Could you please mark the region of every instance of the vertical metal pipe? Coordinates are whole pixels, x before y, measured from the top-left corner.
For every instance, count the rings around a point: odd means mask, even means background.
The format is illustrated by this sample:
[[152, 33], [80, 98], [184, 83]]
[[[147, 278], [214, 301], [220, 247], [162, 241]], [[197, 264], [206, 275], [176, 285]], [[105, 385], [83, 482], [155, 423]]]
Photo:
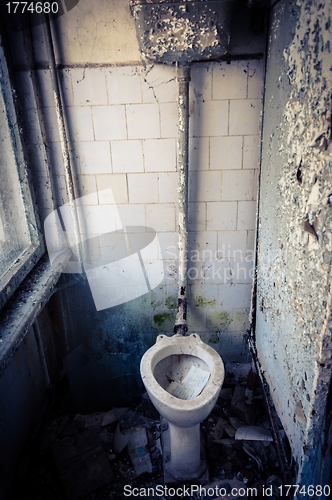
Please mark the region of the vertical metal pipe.
[[176, 317], [174, 329], [174, 333], [184, 335], [188, 331], [187, 322], [187, 280], [188, 258], [188, 166], [189, 116], [189, 93], [190, 71], [190, 64], [186, 64], [182, 65], [178, 64], [177, 69], [178, 91], [178, 143], [177, 147], [178, 155], [178, 226], [179, 241], [178, 239], [179, 255], [178, 284], [178, 311]]
[[72, 217], [76, 251], [80, 265], [81, 271], [83, 270], [82, 265], [83, 261], [82, 254], [81, 236], [78, 217], [75, 200], [75, 192], [74, 177], [72, 172], [65, 124], [63, 108], [61, 98], [59, 80], [56, 68], [55, 56], [51, 29], [48, 15], [44, 16], [45, 37], [46, 47], [49, 60], [49, 65], [51, 77], [53, 94], [59, 130], [60, 140], [63, 159], [66, 185], [68, 196], [68, 200], [70, 204]]

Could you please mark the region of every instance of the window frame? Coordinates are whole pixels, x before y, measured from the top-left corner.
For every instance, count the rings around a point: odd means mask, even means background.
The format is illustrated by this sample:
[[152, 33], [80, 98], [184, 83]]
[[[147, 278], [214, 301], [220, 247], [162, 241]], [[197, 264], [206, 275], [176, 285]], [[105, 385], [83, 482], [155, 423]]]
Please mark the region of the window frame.
[[2, 36], [0, 35], [0, 92], [4, 103], [5, 111], [4, 116], [0, 117], [1, 122], [0, 124], [1, 128], [7, 126], [8, 129], [17, 177], [17, 194], [21, 199], [23, 203], [25, 221], [27, 226], [30, 243], [17, 257], [8, 268], [0, 277], [0, 310], [1, 310], [27, 275], [45, 252], [45, 248], [41, 228], [31, 177], [29, 171], [26, 152], [19, 120], [19, 115], [16, 104], [16, 93], [12, 83]]

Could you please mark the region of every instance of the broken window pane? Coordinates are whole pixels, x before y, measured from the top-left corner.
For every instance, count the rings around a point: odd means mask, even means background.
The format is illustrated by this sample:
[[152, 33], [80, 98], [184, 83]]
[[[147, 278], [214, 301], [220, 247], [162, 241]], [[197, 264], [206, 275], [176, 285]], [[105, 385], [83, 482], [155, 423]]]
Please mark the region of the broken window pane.
[[26, 247], [30, 245], [30, 240], [20, 186], [14, 153], [11, 141], [10, 133], [5, 106], [2, 93], [0, 96], [0, 184], [1, 188], [0, 205], [0, 279], [8, 270]]
[[0, 36], [0, 309], [12, 295], [39, 259], [44, 252], [44, 248], [37, 211], [33, 201], [31, 180], [24, 153], [22, 135], [13, 98], [16, 94], [9, 75], [3, 44]]

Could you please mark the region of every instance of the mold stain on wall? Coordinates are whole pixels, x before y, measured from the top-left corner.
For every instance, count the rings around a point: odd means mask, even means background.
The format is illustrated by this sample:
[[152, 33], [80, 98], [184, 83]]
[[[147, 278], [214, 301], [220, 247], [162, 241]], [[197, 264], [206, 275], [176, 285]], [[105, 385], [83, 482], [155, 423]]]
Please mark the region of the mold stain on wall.
[[210, 327], [210, 329], [215, 329], [220, 332], [223, 332], [227, 330], [232, 321], [232, 317], [230, 313], [226, 311], [217, 311], [212, 313], [209, 317], [207, 321], [208, 327]]
[[195, 307], [199, 307], [203, 308], [210, 307], [215, 307], [216, 305], [216, 299], [209, 299], [199, 295], [199, 296], [196, 297], [195, 303]]

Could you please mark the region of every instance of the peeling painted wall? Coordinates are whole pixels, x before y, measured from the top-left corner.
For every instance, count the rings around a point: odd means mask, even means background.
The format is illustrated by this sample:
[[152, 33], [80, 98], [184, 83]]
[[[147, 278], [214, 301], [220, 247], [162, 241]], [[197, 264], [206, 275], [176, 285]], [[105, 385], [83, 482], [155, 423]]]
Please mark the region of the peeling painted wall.
[[220, 57], [226, 53], [229, 44], [231, 23], [234, 1], [224, 2], [187, 2], [187, 4], [163, 2], [157, 4], [133, 2], [131, 8], [138, 31], [138, 41], [143, 58], [153, 62], [164, 63], [196, 61]]
[[324, 440], [323, 427], [325, 408], [331, 373], [331, 263], [332, 237], [331, 230], [332, 214], [331, 203], [332, 187], [331, 104], [332, 63], [331, 46], [332, 34], [331, 30], [332, 10], [331, 3], [307, 0], [302, 2], [279, 2], [272, 10], [268, 53], [264, 110], [259, 229], [258, 264], [257, 345], [260, 361], [278, 413], [289, 439], [299, 469], [297, 483], [312, 484], [317, 478], [320, 454]]

